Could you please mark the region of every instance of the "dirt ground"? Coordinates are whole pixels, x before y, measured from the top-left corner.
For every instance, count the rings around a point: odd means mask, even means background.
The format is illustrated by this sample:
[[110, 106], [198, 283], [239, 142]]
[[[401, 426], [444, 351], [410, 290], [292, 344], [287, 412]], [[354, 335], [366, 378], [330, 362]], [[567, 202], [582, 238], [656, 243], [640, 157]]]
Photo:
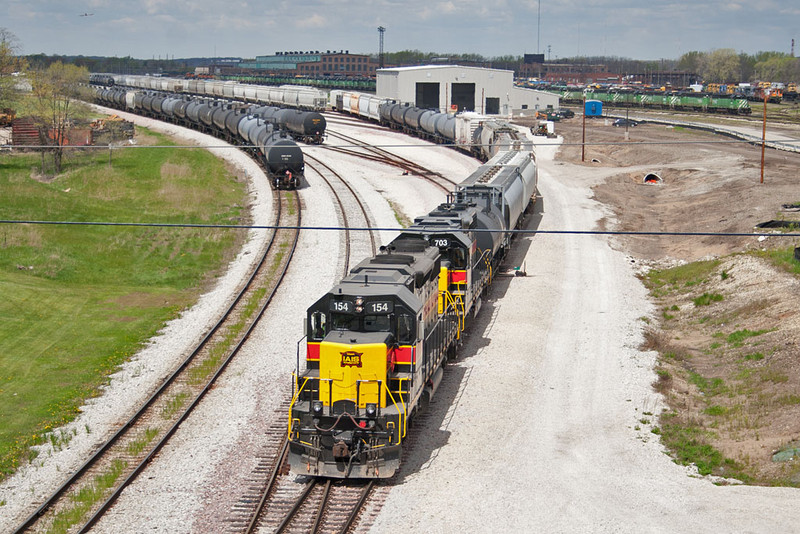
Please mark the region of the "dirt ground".
[[[800, 246], [800, 237], [661, 236], [617, 236], [613, 242], [642, 266], [643, 280], [648, 269], [660, 270], [699, 260], [720, 260], [705, 264], [687, 280], [675, 275], [670, 283], [657, 282], [651, 286], [659, 317], [645, 319], [652, 329], [645, 348], [660, 351], [659, 379], [653, 386], [664, 394], [672, 412], [661, 416], [661, 429], [680, 429], [662, 439], [675, 448], [675, 455], [693, 458], [682, 446], [711, 445], [728, 460], [709, 461], [709, 471], [758, 484], [800, 485], [800, 431], [800, 364], [797, 360], [800, 324], [796, 302], [800, 287], [797, 277], [757, 252], [769, 249]], [[800, 220], [800, 213], [781, 206], [800, 202], [797, 180], [800, 173], [800, 154], [766, 150], [764, 183], [761, 183], [761, 148], [693, 130], [643, 123], [626, 131], [602, 119], [587, 123], [585, 161], [581, 161], [582, 124], [578, 118], [557, 123], [556, 131], [566, 139], [557, 159], [564, 165], [594, 166], [602, 178], [594, 189], [595, 199], [607, 207], [610, 216], [601, 221], [602, 230], [650, 232], [702, 232], [753, 233], [757, 224], [771, 220]], [[652, 172], [663, 180], [656, 184], [644, 184], [644, 177]], [[775, 461], [772, 456], [780, 451], [784, 461]]]

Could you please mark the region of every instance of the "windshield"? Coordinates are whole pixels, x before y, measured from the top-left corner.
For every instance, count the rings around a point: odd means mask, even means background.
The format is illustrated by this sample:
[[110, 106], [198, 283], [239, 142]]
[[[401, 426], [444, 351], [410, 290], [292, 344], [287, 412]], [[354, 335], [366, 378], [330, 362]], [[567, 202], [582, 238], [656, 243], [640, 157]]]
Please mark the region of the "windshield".
[[333, 313], [331, 316], [334, 330], [344, 330], [362, 332], [387, 332], [391, 331], [391, 325], [390, 316], [386, 315], [366, 315], [362, 316], [347, 314]]

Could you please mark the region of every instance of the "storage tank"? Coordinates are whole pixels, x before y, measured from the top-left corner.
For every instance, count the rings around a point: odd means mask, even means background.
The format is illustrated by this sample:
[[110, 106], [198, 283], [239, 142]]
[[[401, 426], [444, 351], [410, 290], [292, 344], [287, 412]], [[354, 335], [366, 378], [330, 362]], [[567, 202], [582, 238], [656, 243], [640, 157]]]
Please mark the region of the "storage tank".
[[173, 111], [176, 118], [182, 119], [186, 119], [186, 109], [189, 104], [191, 100], [190, 97], [182, 97], [175, 105]]
[[392, 122], [399, 126], [403, 126], [405, 124], [404, 121], [405, 114], [412, 109], [410, 105], [406, 104], [401, 105], [397, 104], [391, 108], [391, 118]]
[[436, 127], [436, 123], [442, 114], [437, 112], [431, 112], [433, 113], [421, 116], [420, 121], [421, 126], [424, 131], [431, 135], [437, 135]]

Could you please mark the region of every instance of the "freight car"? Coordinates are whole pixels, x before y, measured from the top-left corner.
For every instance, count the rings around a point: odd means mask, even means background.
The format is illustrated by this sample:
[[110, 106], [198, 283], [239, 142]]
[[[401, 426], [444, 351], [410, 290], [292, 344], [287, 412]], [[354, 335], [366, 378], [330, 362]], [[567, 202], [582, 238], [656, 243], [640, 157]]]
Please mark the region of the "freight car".
[[448, 145], [474, 156], [482, 161], [488, 161], [498, 150], [496, 144], [506, 143], [506, 135], [500, 135], [500, 130], [511, 136], [516, 135], [516, 129], [504, 120], [471, 112], [465, 112], [457, 114], [443, 113], [436, 110], [419, 108], [407, 103], [398, 103], [390, 99], [377, 97], [369, 94], [340, 90], [331, 90], [329, 104], [332, 110], [359, 117], [434, 142]]
[[246, 84], [232, 81], [189, 79], [133, 75], [98, 75], [90, 76], [90, 83], [97, 83], [103, 85], [111, 85], [107, 83], [100, 83], [110, 77], [114, 85], [140, 89], [146, 89], [174, 93], [198, 95], [235, 100], [250, 103], [283, 107], [312, 111], [323, 111], [327, 106], [328, 96], [325, 91], [310, 87], [286, 85], [277, 87]]
[[690, 92], [652, 93], [637, 91], [567, 90], [555, 91], [565, 103], [581, 103], [584, 99], [600, 101], [607, 107], [619, 107], [676, 110], [716, 113], [723, 113], [739, 115], [752, 113], [747, 98], [725, 94], [715, 95]]
[[300, 348], [289, 417], [289, 462], [293, 473], [334, 478], [388, 478], [399, 468], [402, 449], [411, 420], [434, 396], [442, 378], [446, 359], [454, 357], [463, 332], [479, 309], [482, 296], [510, 244], [513, 232], [534, 198], [538, 174], [531, 145], [516, 139], [457, 186], [446, 203], [419, 219], [374, 257], [365, 260], [307, 310], [304, 369], [300, 369]]
[[304, 171], [304, 158], [301, 150], [289, 134], [276, 126], [275, 122], [267, 118], [265, 108], [236, 102], [167, 93], [128, 89], [114, 86], [109, 88], [95, 87], [95, 97], [100, 104], [189, 127], [227, 140], [232, 143], [245, 146], [265, 169], [276, 188], [292, 189], [298, 187]]

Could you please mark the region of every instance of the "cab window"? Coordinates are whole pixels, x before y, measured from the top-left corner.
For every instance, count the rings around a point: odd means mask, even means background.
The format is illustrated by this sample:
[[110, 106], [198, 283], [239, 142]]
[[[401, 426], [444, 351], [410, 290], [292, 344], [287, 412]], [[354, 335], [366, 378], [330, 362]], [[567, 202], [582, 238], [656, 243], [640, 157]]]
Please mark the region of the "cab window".
[[311, 324], [311, 337], [314, 339], [321, 339], [325, 337], [326, 331], [326, 315], [320, 311], [316, 311], [311, 314], [310, 320]]
[[369, 332], [373, 332], [390, 331], [390, 320], [388, 315], [366, 315], [364, 318], [364, 331]]
[[397, 318], [397, 337], [399, 343], [404, 344], [413, 343], [415, 340], [414, 324], [413, 317], [407, 314], [399, 314]]
[[358, 316], [347, 314], [338, 314], [334, 313], [331, 318], [334, 331], [335, 330], [344, 330], [359, 331], [359, 320]]
[[451, 269], [455, 269], [462, 270], [467, 268], [466, 250], [462, 248], [454, 248], [450, 250]]

